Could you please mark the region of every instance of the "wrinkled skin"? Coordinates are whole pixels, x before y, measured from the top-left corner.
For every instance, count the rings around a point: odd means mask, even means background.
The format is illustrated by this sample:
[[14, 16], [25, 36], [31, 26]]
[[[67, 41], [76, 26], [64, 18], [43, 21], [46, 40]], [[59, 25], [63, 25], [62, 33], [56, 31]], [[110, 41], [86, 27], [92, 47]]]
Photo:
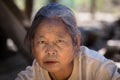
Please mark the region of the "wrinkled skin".
[[66, 78], [69, 77], [72, 72], [73, 66], [73, 60], [75, 56], [75, 50], [73, 44], [73, 42], [70, 35], [69, 34], [66, 29], [66, 25], [62, 22], [57, 20], [51, 20], [48, 19], [44, 20], [39, 24], [37, 29], [36, 30], [35, 35], [33, 41], [32, 52], [34, 55], [37, 61], [41, 67], [45, 69], [49, 72], [53, 79], [57, 79], [61, 80]]

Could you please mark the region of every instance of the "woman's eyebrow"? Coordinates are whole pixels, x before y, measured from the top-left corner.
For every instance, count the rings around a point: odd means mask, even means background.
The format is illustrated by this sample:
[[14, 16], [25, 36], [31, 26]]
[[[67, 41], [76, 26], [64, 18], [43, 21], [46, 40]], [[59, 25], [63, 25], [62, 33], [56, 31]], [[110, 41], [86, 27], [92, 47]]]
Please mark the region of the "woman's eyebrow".
[[36, 34], [36, 38], [44, 38], [44, 36], [39, 34]]
[[57, 36], [60, 38], [65, 38], [65, 34], [57, 33]]

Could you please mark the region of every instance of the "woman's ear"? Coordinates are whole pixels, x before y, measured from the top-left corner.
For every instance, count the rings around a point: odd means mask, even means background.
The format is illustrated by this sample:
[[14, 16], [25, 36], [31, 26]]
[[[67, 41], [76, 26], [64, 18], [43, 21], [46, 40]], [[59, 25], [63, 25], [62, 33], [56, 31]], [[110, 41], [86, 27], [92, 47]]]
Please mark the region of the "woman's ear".
[[77, 48], [79, 48], [81, 44], [81, 34], [79, 32], [76, 36], [76, 42]]
[[76, 46], [76, 50], [77, 52], [75, 53], [78, 53], [80, 49], [81, 41], [81, 35], [82, 34], [78, 33], [76, 35], [76, 44], [75, 48]]
[[82, 36], [78, 33], [77, 35], [76, 33], [76, 40], [75, 47], [74, 45], [76, 56], [78, 54], [80, 47], [81, 43], [81, 39], [80, 36]]

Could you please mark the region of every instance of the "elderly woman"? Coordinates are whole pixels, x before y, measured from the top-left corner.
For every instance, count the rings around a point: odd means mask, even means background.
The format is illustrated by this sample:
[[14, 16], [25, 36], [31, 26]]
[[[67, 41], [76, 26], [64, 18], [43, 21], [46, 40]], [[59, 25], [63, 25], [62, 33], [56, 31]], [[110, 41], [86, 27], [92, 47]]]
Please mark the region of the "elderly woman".
[[30, 45], [28, 45], [32, 54], [35, 56], [35, 60], [33, 62], [32, 66], [28, 66], [26, 69], [26, 70], [20, 72], [15, 80], [120, 80], [120, 76], [117, 71], [117, 67], [114, 63], [113, 61], [107, 59], [95, 51], [91, 50], [84, 46], [81, 46], [81, 36], [76, 26], [76, 22], [75, 17], [72, 11], [68, 8], [62, 5], [53, 3], [55, 4], [48, 4], [48, 5], [41, 8], [36, 14], [30, 29], [27, 34], [26, 37], [26, 42]]

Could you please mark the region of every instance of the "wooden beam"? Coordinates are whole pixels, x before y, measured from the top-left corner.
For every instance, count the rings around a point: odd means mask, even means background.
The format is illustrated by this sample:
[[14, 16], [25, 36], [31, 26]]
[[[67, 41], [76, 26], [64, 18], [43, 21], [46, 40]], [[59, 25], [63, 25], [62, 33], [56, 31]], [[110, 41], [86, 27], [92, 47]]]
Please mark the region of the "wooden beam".
[[14, 0], [2, 0], [2, 1], [6, 6], [15, 16], [23, 25], [23, 22], [25, 18], [25, 16], [16, 5], [13, 1]]
[[33, 0], [26, 0], [25, 5], [25, 14], [30, 21], [32, 13], [33, 5]]
[[91, 17], [93, 20], [95, 17], [95, 13], [97, 8], [96, 4], [96, 0], [91, 0], [91, 5], [90, 9]]
[[24, 43], [24, 38], [26, 34], [26, 30], [24, 28], [22, 24], [20, 24], [20, 23], [16, 18], [5, 5], [1, 0], [0, 3], [0, 25], [7, 34], [15, 43], [22, 54], [24, 56], [25, 56], [28, 61], [31, 62], [33, 57], [31, 56], [33, 55], [28, 52], [27, 51], [25, 47], [23, 46], [25, 46]]

